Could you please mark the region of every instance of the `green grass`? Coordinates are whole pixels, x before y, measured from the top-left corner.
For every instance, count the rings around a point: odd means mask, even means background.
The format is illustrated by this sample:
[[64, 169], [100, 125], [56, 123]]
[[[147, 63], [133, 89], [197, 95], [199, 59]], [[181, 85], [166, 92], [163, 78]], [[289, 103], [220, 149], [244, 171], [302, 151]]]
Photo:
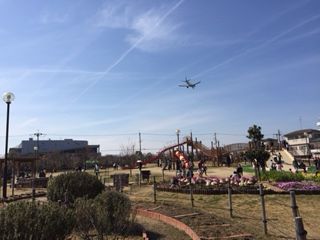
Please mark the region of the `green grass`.
[[300, 172], [295, 174], [289, 173], [291, 172], [279, 171], [270, 171], [261, 174], [261, 177], [263, 181], [271, 180], [272, 181], [279, 182], [297, 181], [301, 181], [305, 179], [304, 175]]
[[308, 166], [308, 172], [315, 173], [316, 171], [316, 170], [315, 166]]
[[254, 173], [255, 172], [252, 166], [253, 165], [244, 165], [243, 168], [243, 172], [252, 173]]

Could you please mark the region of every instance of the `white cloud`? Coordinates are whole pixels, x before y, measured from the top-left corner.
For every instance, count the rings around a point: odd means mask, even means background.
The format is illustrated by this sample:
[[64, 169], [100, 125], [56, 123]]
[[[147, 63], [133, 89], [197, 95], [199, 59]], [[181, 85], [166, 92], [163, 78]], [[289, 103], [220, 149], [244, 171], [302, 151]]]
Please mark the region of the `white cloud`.
[[118, 28], [131, 28], [130, 26], [132, 21], [134, 17], [134, 11], [131, 6], [129, 2], [125, 1], [112, 1], [108, 2], [104, 7], [104, 8], [97, 13], [95, 21], [95, 25], [99, 27]]
[[173, 45], [181, 39], [181, 34], [177, 33], [181, 24], [174, 23], [167, 18], [172, 12], [182, 4], [183, 0], [180, 0], [173, 5], [167, 6], [160, 6], [159, 8], [155, 8], [144, 10], [137, 8], [132, 2], [126, 1], [109, 2], [109, 4], [104, 7], [104, 9], [98, 12], [96, 17], [95, 26], [100, 27], [115, 28], [126, 29], [130, 31], [127, 35], [125, 39], [132, 46], [141, 50], [150, 51], [154, 51], [159, 49], [167, 48]]
[[148, 12], [137, 17], [132, 24], [131, 29], [134, 30], [134, 34], [128, 35], [126, 40], [132, 45], [141, 39], [142, 39], [141, 43], [136, 47], [142, 50], [151, 51], [158, 50], [156, 49], [168, 47], [177, 42], [179, 42], [180, 38], [177, 33], [180, 26], [180, 24], [174, 24], [167, 21], [160, 24], [159, 23], [161, 20], [161, 16], [155, 11], [148, 11]]

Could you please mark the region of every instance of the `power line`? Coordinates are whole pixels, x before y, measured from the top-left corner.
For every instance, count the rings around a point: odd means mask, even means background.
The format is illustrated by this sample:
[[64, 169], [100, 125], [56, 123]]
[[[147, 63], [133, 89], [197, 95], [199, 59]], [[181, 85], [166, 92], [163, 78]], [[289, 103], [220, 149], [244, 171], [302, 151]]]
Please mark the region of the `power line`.
[[70, 138], [70, 136], [77, 137], [103, 137], [107, 136], [105, 137], [112, 136], [110, 137], [115, 136], [134, 136], [138, 134], [139, 133], [117, 133], [113, 134], [46, 134], [52, 136], [65, 137], [69, 136]]
[[[118, 133], [106, 134], [108, 133], [100, 134], [68, 134], [62, 133], [64, 134], [54, 133], [48, 133], [43, 135], [62, 137], [75, 136], [84, 137], [88, 137], [92, 136], [93, 137], [97, 137], [102, 136], [100, 137], [109, 136], [135, 136], [139, 134], [139, 132], [131, 133], [133, 132], [129, 133]], [[174, 136], [177, 134], [175, 133], [155, 133], [141, 132], [140, 131], [141, 135], [150, 136]], [[246, 136], [245, 134], [233, 133], [220, 133], [216, 132], [217, 135], [221, 135], [240, 136]], [[10, 137], [25, 137], [30, 136], [30, 134], [19, 134], [15, 135], [10, 135]], [[213, 137], [214, 133], [209, 132], [211, 133], [192, 133], [195, 135], [212, 135]], [[5, 137], [1, 135], [0, 135], [0, 137]], [[273, 135], [271, 134], [270, 134], [268, 135]], [[36, 135], [34, 134], [33, 134], [32, 135]]]
[[215, 134], [220, 135], [235, 136], [246, 136], [246, 134], [232, 133], [220, 133], [218, 132]]
[[145, 133], [141, 132], [141, 134], [148, 136], [148, 135], [151, 136], [176, 136], [176, 133], [168, 134], [170, 133]]

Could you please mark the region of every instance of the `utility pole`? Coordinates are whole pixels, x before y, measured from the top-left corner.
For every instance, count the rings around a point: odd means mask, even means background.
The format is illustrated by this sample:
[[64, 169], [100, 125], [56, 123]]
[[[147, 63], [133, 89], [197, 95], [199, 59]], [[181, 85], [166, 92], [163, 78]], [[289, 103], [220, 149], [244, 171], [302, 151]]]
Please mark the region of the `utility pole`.
[[278, 149], [280, 152], [281, 148], [281, 139], [280, 141], [281, 134], [279, 128], [278, 131], [276, 134], [274, 134], [276, 137], [278, 141]]
[[281, 138], [280, 140], [281, 134], [279, 128], [278, 131], [278, 140], [279, 148], [279, 152], [281, 149]]
[[45, 135], [45, 134], [39, 132], [39, 129], [38, 132], [33, 134], [34, 135], [37, 137], [37, 147], [39, 150], [39, 137]]
[[191, 142], [191, 150], [193, 156], [194, 153], [194, 149], [193, 136], [192, 131], [190, 132]]
[[176, 129], [177, 141], [178, 150], [180, 151], [180, 146], [179, 143], [180, 145], [179, 141], [180, 129]]
[[216, 149], [217, 147], [217, 135], [218, 134], [214, 133], [214, 137], [215, 143]]
[[141, 151], [141, 133], [139, 131], [139, 151], [141, 154], [142, 149]]
[[219, 155], [219, 151], [218, 146], [217, 135], [215, 131], [214, 136], [214, 143], [216, 151], [216, 158], [217, 166], [219, 166], [219, 161], [220, 163], [219, 157], [220, 159]]

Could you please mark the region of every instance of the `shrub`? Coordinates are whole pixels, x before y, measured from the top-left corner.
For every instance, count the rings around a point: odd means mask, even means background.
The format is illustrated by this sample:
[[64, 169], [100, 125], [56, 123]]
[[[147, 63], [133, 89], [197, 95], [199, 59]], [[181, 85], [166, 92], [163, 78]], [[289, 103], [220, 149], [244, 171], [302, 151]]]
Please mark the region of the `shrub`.
[[74, 214], [76, 222], [75, 228], [76, 232], [80, 235], [82, 239], [90, 239], [90, 231], [94, 229], [95, 228], [96, 216], [96, 211], [94, 207], [93, 200], [91, 199], [87, 200], [83, 198], [80, 198], [76, 199], [75, 204]]
[[[41, 234], [39, 239], [65, 239], [65, 236], [69, 235], [72, 231], [74, 227], [75, 221], [74, 216], [72, 210], [67, 209], [59, 207], [58, 205], [53, 203], [48, 203], [50, 204], [45, 204], [41, 207], [38, 220], [41, 224], [37, 225], [41, 228], [38, 229]], [[56, 235], [59, 234], [59, 237]]]
[[104, 185], [94, 176], [84, 172], [71, 172], [73, 173], [62, 174], [56, 177], [51, 179], [48, 184], [47, 191], [47, 196], [48, 200], [55, 201], [61, 200], [64, 201], [66, 194], [67, 199], [70, 203], [74, 202], [76, 198], [83, 197], [90, 199], [95, 197], [99, 194], [104, 190]]
[[63, 209], [55, 204], [37, 205], [30, 202], [17, 202], [9, 205], [0, 211], [0, 239], [7, 240], [22, 240], [26, 239], [41, 240], [63, 240], [66, 236], [72, 232], [74, 224], [74, 219], [69, 210]]
[[264, 181], [270, 180], [278, 182], [282, 182], [297, 181], [301, 181], [305, 179], [302, 173], [296, 173], [294, 174], [290, 172], [280, 171], [270, 171], [268, 172], [262, 173], [261, 178]]
[[103, 235], [109, 235], [114, 233], [119, 234], [125, 234], [129, 228], [131, 224], [130, 220], [131, 208], [131, 203], [128, 197], [123, 194], [116, 192], [112, 191], [108, 191], [99, 195], [93, 200], [77, 199], [75, 203], [76, 230], [83, 238], [88, 239], [91, 231], [95, 230], [98, 235], [99, 239], [103, 239]]
[[130, 218], [131, 208], [131, 203], [128, 197], [121, 193], [113, 191], [109, 191], [101, 194], [95, 199], [95, 204], [97, 215], [97, 227], [98, 232], [105, 233], [121, 233], [126, 231], [128, 227]]

